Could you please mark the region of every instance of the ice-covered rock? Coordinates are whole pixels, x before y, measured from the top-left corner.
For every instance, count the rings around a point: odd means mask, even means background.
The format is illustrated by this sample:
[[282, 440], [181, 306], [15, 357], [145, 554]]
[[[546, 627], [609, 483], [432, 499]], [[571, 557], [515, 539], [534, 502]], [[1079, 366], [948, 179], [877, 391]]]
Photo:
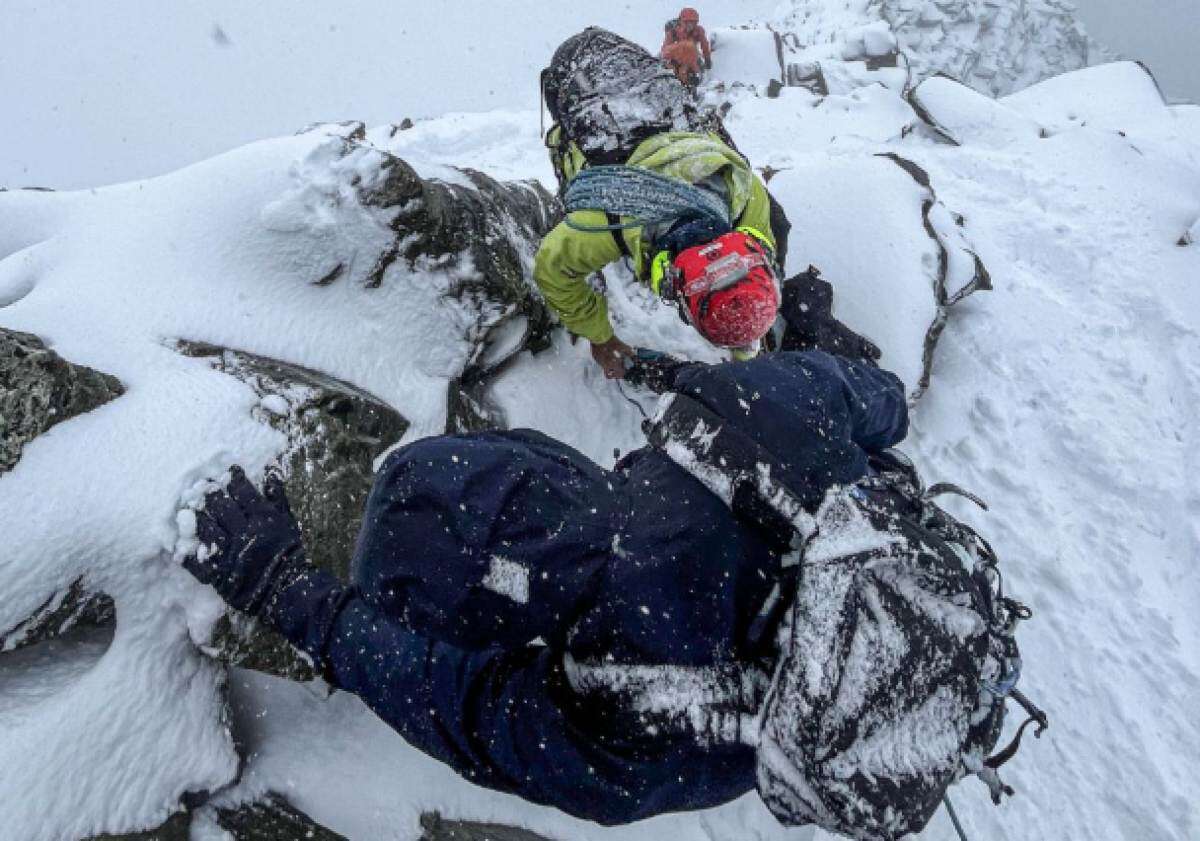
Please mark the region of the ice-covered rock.
[[297, 809], [280, 793], [268, 792], [256, 800], [235, 806], [220, 806], [206, 805], [193, 811], [185, 810], [176, 813], [160, 826], [148, 830], [117, 835], [105, 834], [92, 837], [86, 841], [346, 841], [345, 837], [318, 824], [303, 812]]
[[[0, 476], [17, 465], [25, 445], [55, 426], [106, 404], [124, 393], [124, 387], [116, 378], [85, 366], [73, 364], [63, 359], [36, 336], [0, 328]], [[0, 623], [0, 652], [54, 637], [79, 623], [103, 623], [113, 619], [113, 603], [107, 595], [90, 590], [81, 576], [48, 597], [36, 610], [15, 622]]]
[[1183, 235], [1178, 242], [1179, 246], [1184, 247], [1200, 243], [1200, 217]]
[[546, 837], [522, 828], [495, 824], [446, 819], [436, 812], [427, 812], [421, 816], [421, 827], [423, 831], [419, 841], [547, 841]]
[[206, 831], [220, 837], [219, 832], [235, 841], [322, 841], [346, 841], [344, 836], [318, 824], [309, 816], [295, 807], [281, 793], [269, 792], [259, 799], [234, 807], [209, 806], [199, 811], [191, 828], [193, 840], [198, 834], [202, 839]]

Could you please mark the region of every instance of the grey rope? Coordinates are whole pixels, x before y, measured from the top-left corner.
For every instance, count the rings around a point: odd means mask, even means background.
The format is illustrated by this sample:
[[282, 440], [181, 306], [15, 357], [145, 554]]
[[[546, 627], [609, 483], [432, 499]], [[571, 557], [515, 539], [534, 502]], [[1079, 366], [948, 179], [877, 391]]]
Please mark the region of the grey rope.
[[955, 829], [961, 841], [968, 841], [968, 839], [948, 795], [944, 795], [943, 801]]
[[566, 222], [569, 227], [586, 232], [601, 232], [634, 228], [681, 219], [709, 219], [729, 227], [730, 221], [729, 210], [721, 199], [714, 194], [678, 179], [640, 168], [620, 165], [586, 167], [570, 182], [563, 200], [567, 214], [580, 210], [597, 210], [632, 218], [631, 222], [592, 226], [577, 224], [568, 215]]

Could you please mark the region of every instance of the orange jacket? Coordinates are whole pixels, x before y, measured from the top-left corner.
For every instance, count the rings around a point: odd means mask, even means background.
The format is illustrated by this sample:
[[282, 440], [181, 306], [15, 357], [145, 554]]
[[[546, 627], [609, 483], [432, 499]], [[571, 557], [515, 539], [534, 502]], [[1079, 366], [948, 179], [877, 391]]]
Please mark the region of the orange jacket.
[[700, 56], [696, 43], [690, 40], [680, 40], [664, 45], [662, 52], [662, 58], [669, 66], [675, 70], [681, 81], [687, 83], [689, 74], [698, 74], [700, 70]]
[[706, 63], [711, 62], [711, 51], [710, 44], [703, 26], [697, 24], [689, 35], [684, 32], [683, 24], [677, 22], [674, 27], [668, 28], [665, 35], [660, 55], [666, 60], [670, 60], [668, 53], [669, 47], [676, 42], [690, 40], [697, 45]]

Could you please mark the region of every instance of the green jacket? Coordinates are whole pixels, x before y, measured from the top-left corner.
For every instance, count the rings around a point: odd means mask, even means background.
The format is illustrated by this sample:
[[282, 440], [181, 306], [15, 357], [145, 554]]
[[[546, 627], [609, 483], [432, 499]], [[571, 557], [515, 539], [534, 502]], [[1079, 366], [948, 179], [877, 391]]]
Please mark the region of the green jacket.
[[[623, 256], [611, 232], [584, 232], [562, 222], [544, 238], [535, 259], [534, 278], [545, 299], [568, 329], [596, 344], [607, 341], [614, 335], [604, 298], [589, 287], [587, 277]], [[713, 135], [671, 131], [651, 137], [637, 147], [626, 163], [695, 184], [719, 172], [725, 181], [735, 226], [750, 226], [771, 238], [769, 202], [765, 186], [749, 167], [747, 161]], [[648, 279], [651, 255], [641, 226], [620, 231], [632, 260], [635, 274], [644, 281]], [[586, 164], [573, 143], [557, 162], [568, 181]], [[608, 223], [604, 211], [590, 209], [569, 214], [574, 223], [594, 227]]]

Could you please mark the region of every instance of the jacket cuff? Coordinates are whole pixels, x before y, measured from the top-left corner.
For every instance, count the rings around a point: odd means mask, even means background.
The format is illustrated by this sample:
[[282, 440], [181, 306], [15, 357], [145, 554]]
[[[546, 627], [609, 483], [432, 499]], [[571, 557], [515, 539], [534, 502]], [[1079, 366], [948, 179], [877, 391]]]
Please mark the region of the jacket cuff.
[[602, 344], [610, 340], [615, 336], [615, 331], [606, 317], [604, 321], [600, 326], [600, 329], [590, 332], [590, 334], [580, 334], [593, 344]]
[[615, 333], [608, 316], [607, 305], [602, 296], [598, 296], [599, 298], [597, 310], [589, 317], [581, 321], [566, 325], [570, 331], [594, 344], [601, 344], [608, 341], [614, 337]]
[[291, 643], [313, 658], [319, 670], [324, 671], [328, 641], [339, 614], [355, 594], [355, 590], [342, 584], [331, 572], [306, 564], [301, 568], [290, 570], [288, 575], [279, 579], [261, 613], [261, 618], [278, 631]]

